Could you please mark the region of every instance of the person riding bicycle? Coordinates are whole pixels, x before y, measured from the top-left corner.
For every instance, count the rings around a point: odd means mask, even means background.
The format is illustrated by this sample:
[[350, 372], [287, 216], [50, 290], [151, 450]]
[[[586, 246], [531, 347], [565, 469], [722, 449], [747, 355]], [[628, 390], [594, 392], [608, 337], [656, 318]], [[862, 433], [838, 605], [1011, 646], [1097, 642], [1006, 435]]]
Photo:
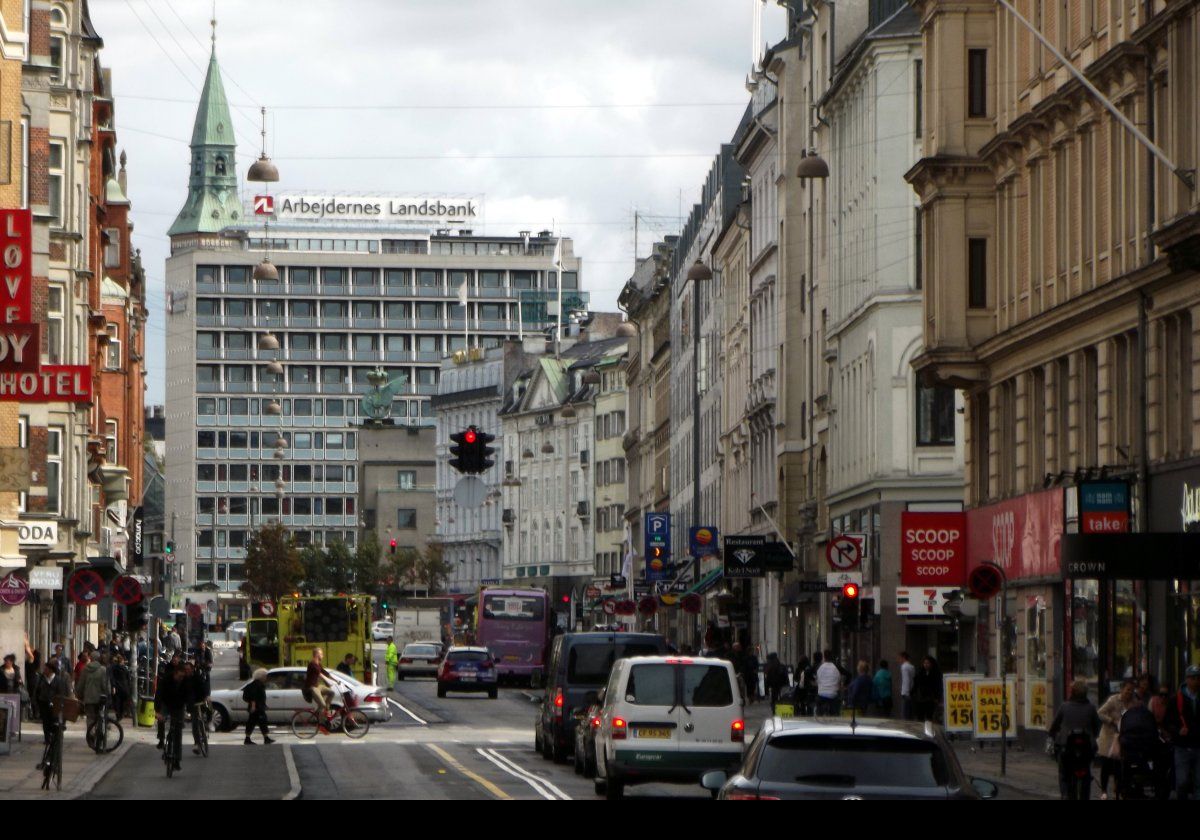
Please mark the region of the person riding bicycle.
[[154, 699], [157, 720], [164, 723], [169, 717], [170, 723], [169, 735], [174, 757], [173, 766], [176, 771], [181, 769], [180, 763], [182, 747], [182, 734], [185, 711], [192, 699], [191, 688], [187, 679], [186, 668], [179, 666], [173, 669], [168, 677], [160, 678]]
[[[1048, 733], [1054, 740], [1059, 763], [1060, 791], [1064, 798], [1072, 798], [1075, 767], [1071, 765], [1073, 760], [1086, 760], [1088, 771], [1088, 784], [1081, 793], [1085, 799], [1090, 797], [1090, 764], [1096, 753], [1096, 741], [1101, 729], [1101, 722], [1096, 707], [1087, 697], [1087, 682], [1079, 678], [1071, 684], [1069, 699], [1059, 707]], [[1066, 749], [1068, 742], [1081, 734], [1087, 736], [1087, 756], [1077, 757], [1070, 756]]]
[[[195, 722], [197, 716], [202, 721], [201, 725], [205, 725], [205, 705], [209, 696], [207, 680], [202, 669], [190, 661], [185, 661], [183, 665], [184, 678], [187, 686], [189, 695], [188, 708]], [[199, 755], [201, 751], [196, 736], [195, 730], [193, 726], [193, 754]]]
[[335, 680], [323, 666], [323, 650], [315, 647], [312, 658], [307, 666], [305, 683], [303, 694], [305, 700], [316, 704], [323, 717], [328, 715], [335, 692], [330, 686]]
[[[181, 655], [177, 652], [170, 655], [169, 659], [160, 667], [157, 679], [156, 686], [162, 686], [165, 682], [170, 680], [173, 672], [177, 669], [181, 668]], [[161, 716], [157, 716], [157, 748], [162, 749], [164, 744], [165, 730], [165, 721]]]

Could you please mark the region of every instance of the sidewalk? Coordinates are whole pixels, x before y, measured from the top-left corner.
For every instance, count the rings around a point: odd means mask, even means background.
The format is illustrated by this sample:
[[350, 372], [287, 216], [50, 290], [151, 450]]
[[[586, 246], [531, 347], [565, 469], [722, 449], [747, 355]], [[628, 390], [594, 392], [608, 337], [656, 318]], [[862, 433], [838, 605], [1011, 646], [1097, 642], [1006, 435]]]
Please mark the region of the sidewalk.
[[981, 777], [1005, 787], [1009, 787], [1032, 797], [1051, 799], [1059, 799], [1059, 787], [1057, 766], [1053, 758], [1040, 751], [1008, 747], [1006, 775], [1000, 776], [1001, 753], [999, 744], [991, 743], [981, 747], [974, 742], [967, 740], [952, 741], [962, 769], [969, 775]]
[[86, 795], [100, 780], [130, 749], [134, 740], [127, 725], [124, 744], [112, 754], [97, 756], [85, 743], [82, 719], [77, 723], [68, 725], [64, 738], [62, 790], [56, 790], [52, 781], [50, 790], [42, 791], [43, 772], [35, 768], [43, 754], [43, 737], [40, 723], [25, 721], [21, 741], [12, 741], [12, 752], [8, 755], [0, 755], [0, 800], [27, 799], [75, 799]]

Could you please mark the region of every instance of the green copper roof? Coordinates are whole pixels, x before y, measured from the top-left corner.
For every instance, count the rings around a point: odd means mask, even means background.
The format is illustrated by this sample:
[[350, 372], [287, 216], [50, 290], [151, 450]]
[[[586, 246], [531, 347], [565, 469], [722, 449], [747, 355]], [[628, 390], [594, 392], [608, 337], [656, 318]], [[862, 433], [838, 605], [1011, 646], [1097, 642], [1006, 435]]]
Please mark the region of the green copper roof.
[[199, 146], [222, 145], [231, 146], [235, 144], [233, 125], [227, 100], [214, 48], [211, 54], [206, 77], [200, 100], [192, 134], [191, 145], [194, 149]]
[[544, 375], [554, 395], [557, 402], [562, 402], [568, 396], [565, 372], [567, 365], [561, 359], [549, 358], [544, 357], [540, 360]]

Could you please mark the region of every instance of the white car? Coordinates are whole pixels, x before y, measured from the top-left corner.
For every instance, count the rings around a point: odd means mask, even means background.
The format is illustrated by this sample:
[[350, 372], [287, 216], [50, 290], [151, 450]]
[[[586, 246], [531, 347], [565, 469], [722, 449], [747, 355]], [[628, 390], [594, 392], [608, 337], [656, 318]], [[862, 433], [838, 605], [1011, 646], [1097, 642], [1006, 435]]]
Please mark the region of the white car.
[[405, 646], [399, 656], [397, 671], [397, 679], [402, 680], [407, 676], [436, 676], [442, 660], [442, 646], [437, 643], [427, 643], [410, 643]]
[[247, 625], [245, 621], [236, 621], [227, 625], [225, 629], [227, 640], [235, 642], [240, 644], [247, 631]]
[[390, 621], [382, 620], [373, 622], [371, 626], [372, 637], [374, 641], [386, 641], [393, 638], [394, 630], [394, 624]]
[[[303, 699], [302, 692], [306, 676], [306, 668], [287, 667], [269, 669], [266, 685], [268, 723], [276, 725], [288, 725], [296, 711], [314, 707]], [[391, 719], [391, 710], [381, 687], [367, 685], [338, 671], [329, 671], [331, 677], [346, 691], [352, 691], [359, 707], [372, 722], [385, 722]], [[221, 731], [226, 731], [246, 722], [248, 715], [247, 705], [241, 696], [247, 680], [230, 689], [213, 690], [211, 697], [214, 713], [214, 727]]]

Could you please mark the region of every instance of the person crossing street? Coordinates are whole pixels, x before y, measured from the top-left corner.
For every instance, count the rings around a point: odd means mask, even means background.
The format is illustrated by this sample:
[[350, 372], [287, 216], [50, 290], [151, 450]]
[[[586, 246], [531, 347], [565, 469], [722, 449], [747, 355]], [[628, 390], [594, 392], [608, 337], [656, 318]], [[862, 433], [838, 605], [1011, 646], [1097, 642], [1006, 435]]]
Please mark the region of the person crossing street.
[[397, 647], [394, 639], [390, 639], [388, 643], [385, 655], [385, 661], [388, 685], [388, 689], [394, 691], [397, 674], [399, 657]]

